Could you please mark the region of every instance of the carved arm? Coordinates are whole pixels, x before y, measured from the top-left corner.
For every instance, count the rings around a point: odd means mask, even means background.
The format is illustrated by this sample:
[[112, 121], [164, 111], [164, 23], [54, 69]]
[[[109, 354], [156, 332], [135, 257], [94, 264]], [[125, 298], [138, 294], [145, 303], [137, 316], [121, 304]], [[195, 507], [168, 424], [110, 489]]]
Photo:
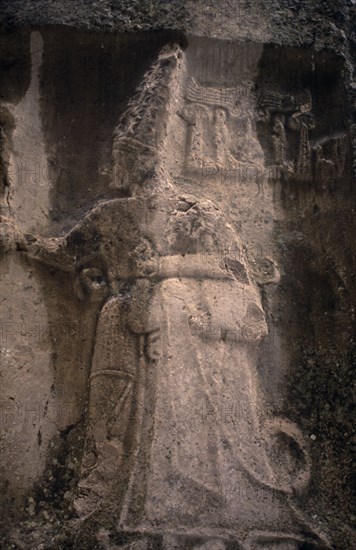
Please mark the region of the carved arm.
[[216, 279], [234, 279], [233, 275], [229, 272], [218, 258], [210, 257], [204, 260], [203, 256], [192, 254], [183, 256], [181, 255], [165, 256], [161, 257], [157, 260], [151, 263], [147, 262], [147, 268], [155, 266], [155, 270], [147, 276], [153, 278], [161, 279], [174, 278]]

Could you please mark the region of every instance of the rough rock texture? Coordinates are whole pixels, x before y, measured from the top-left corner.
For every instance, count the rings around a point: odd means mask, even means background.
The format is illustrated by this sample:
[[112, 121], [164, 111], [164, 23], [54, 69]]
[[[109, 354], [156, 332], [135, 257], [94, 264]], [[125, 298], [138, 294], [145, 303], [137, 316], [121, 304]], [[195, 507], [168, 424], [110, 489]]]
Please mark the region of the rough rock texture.
[[355, 145], [353, 61], [355, 8], [353, 2], [239, 0], [150, 2], [23, 1], [1, 1], [0, 74], [1, 320], [0, 413], [1, 547], [23, 549], [265, 549], [352, 548], [352, 449], [354, 434], [352, 422], [353, 374], [356, 361], [355, 321]]

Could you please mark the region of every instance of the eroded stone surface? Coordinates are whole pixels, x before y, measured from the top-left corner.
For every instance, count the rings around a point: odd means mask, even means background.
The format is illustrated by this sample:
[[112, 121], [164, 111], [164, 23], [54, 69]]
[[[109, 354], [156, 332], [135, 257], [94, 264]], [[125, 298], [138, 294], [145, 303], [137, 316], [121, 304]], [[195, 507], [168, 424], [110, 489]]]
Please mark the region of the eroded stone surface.
[[[350, 207], [352, 193], [349, 109], [341, 78], [346, 65], [331, 52], [221, 40], [221, 26], [216, 34], [179, 40], [161, 33], [152, 39], [78, 34], [72, 62], [67, 47], [59, 52], [52, 31], [25, 33], [12, 52], [30, 52], [31, 62], [22, 54], [28, 93], [14, 101], [9, 87], [2, 109], [2, 275], [10, 290], [2, 304], [3, 401], [2, 408], [3, 463], [4, 544], [11, 548], [45, 548], [280, 549], [349, 547], [349, 494], [339, 480], [349, 472], [349, 450], [338, 447], [350, 437], [347, 388], [352, 360], [353, 276]], [[72, 107], [59, 80], [61, 58], [70, 64], [63, 83], [72, 87]], [[101, 52], [105, 70], [85, 52]], [[87, 88], [83, 79], [92, 72], [95, 86]], [[336, 514], [332, 508], [335, 497], [341, 503]], [[263, 24], [255, 29], [267, 40]], [[59, 30], [65, 40], [71, 35]]]

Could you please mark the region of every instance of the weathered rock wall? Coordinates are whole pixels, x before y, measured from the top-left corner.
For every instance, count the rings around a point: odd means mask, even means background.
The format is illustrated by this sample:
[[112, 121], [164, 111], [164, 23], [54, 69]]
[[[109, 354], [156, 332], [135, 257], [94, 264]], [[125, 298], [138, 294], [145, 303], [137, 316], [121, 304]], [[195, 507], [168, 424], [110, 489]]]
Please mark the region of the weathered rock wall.
[[[228, 303], [239, 313], [238, 290], [219, 290], [218, 283], [205, 282], [205, 271], [222, 261], [237, 285], [251, 279], [256, 309], [263, 308], [269, 335], [261, 339], [258, 358], [242, 361], [238, 347], [215, 362], [231, 376], [234, 358], [242, 373], [247, 363], [257, 383], [245, 404], [232, 373], [229, 385], [219, 379], [220, 396], [217, 407], [221, 421], [222, 407], [229, 406], [242, 431], [246, 407], [262, 421], [278, 416], [297, 423], [311, 461], [310, 483], [304, 492], [295, 490], [294, 503], [314, 537], [289, 548], [351, 548], [351, 510], [352, 378], [355, 365], [355, 268], [354, 87], [352, 66], [354, 47], [354, 5], [350, 2], [244, 2], [21, 2], [1, 2], [0, 71], [1, 181], [3, 229], [1, 325], [1, 493], [4, 548], [31, 548], [40, 544], [45, 548], [116, 548], [135, 543], [120, 534], [118, 504], [125, 481], [117, 482], [105, 505], [106, 512], [80, 528], [72, 520], [81, 510], [77, 487], [94, 488], [83, 474], [82, 457], [87, 456], [88, 420], [92, 414], [90, 375], [99, 364], [97, 347], [116, 349], [98, 334], [113, 328], [105, 318], [104, 301], [117, 294], [111, 276], [131, 281], [136, 277], [126, 265], [130, 245], [136, 252], [136, 224], [158, 258], [181, 257], [181, 268], [159, 266], [175, 274], [189, 270], [182, 258], [192, 255], [200, 260], [194, 276], [205, 289], [170, 282], [160, 283], [161, 293], [148, 308], [156, 322], [155, 302], [165, 303], [175, 330], [161, 316], [163, 352], [183, 372], [190, 365], [176, 311], [181, 300], [195, 323], [211, 323], [202, 332], [197, 362], [203, 371], [210, 360], [205, 350], [209, 339], [220, 339], [229, 346], [246, 339], [245, 324], [236, 321]], [[178, 507], [196, 522], [198, 531], [183, 543], [160, 537], [164, 530], [161, 526], [151, 548], [219, 547], [220, 539], [209, 535], [204, 517], [178, 500]], [[305, 467], [297, 433], [282, 438], [273, 450], [277, 471], [282, 477]], [[181, 49], [179, 62], [161, 91], [155, 79], [155, 66], [164, 46], [176, 43]], [[271, 539], [250, 542], [249, 535], [227, 535], [234, 521], [213, 516], [224, 528], [225, 548], [275, 548]], [[248, 511], [245, 499], [254, 498], [257, 518], [264, 494], [236, 490], [236, 479], [228, 496]], [[190, 408], [202, 405], [184, 378], [177, 380], [177, 408], [182, 394], [191, 395]], [[144, 81], [155, 93], [134, 95]], [[169, 432], [162, 413], [155, 421]], [[166, 468], [157, 450], [155, 467]], [[135, 300], [151, 304], [142, 290]], [[279, 457], [288, 447], [290, 464]], [[72, 262], [63, 260], [58, 242]], [[140, 142], [129, 149], [126, 138]], [[228, 433], [226, 439], [233, 448], [235, 439]], [[164, 498], [157, 508], [173, 504]], [[150, 470], [141, 456], [141, 470]], [[179, 529], [170, 515], [171, 530]], [[281, 549], [292, 543], [278, 540]], [[133, 308], [137, 317], [149, 315]], [[113, 253], [103, 252], [103, 241]], [[279, 495], [272, 504], [279, 510]]]

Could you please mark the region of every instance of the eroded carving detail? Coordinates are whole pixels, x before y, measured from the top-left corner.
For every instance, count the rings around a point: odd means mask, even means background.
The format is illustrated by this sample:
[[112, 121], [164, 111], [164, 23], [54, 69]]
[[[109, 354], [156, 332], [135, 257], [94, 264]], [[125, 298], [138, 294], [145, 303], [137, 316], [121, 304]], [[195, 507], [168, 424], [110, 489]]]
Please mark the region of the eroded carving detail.
[[[268, 122], [270, 131], [273, 153], [273, 164], [281, 169], [285, 173], [303, 180], [307, 180], [312, 178], [312, 162], [311, 149], [309, 137], [309, 130], [315, 127], [314, 117], [311, 112], [312, 108], [312, 102], [310, 93], [308, 91], [301, 93], [297, 96], [286, 95], [270, 90], [264, 90], [259, 96], [258, 101], [259, 117], [264, 119]], [[297, 154], [291, 151], [291, 147], [288, 141], [288, 130], [297, 131], [299, 135], [298, 142]]]
[[[72, 272], [79, 278], [83, 296], [94, 293], [100, 308], [91, 370], [87, 433], [76, 508], [81, 517], [89, 517], [93, 512], [115, 504], [119, 531], [139, 535], [154, 536], [174, 531], [178, 549], [192, 536], [213, 539], [201, 546], [227, 548], [228, 540], [237, 540], [246, 548], [257, 548], [280, 542], [293, 548], [302, 541], [317, 541], [317, 535], [306, 536], [307, 523], [292, 505], [292, 495], [306, 487], [309, 480], [309, 458], [302, 435], [294, 425], [282, 419], [267, 419], [260, 401], [255, 367], [259, 344], [267, 333], [265, 316], [237, 235], [213, 203], [187, 197], [159, 202], [159, 219], [142, 217], [142, 211], [148, 207], [147, 201], [139, 199], [117, 199], [100, 204], [64, 237], [56, 239], [20, 239], [29, 256]], [[201, 241], [209, 248], [209, 263], [200, 252]], [[156, 225], [167, 228], [164, 236], [155, 230]], [[297, 460], [290, 449], [296, 445], [299, 450]], [[239, 413], [231, 412], [237, 400]], [[218, 253], [223, 243], [224, 259]]]
[[10, 187], [10, 180], [9, 169], [11, 142], [11, 134], [14, 127], [14, 121], [12, 113], [12, 105], [1, 102], [0, 105], [0, 195], [1, 203], [4, 199], [8, 210], [9, 206], [8, 198]]
[[[117, 531], [138, 537], [127, 548], [149, 548], [148, 538], [160, 536], [163, 548], [183, 548], [208, 549], [228, 548], [231, 542], [248, 549], [281, 547], [295, 549], [304, 542], [320, 548], [329, 547], [323, 536], [312, 527], [295, 505], [293, 496], [305, 490], [310, 476], [310, 461], [304, 438], [296, 426], [283, 418], [269, 418], [260, 399], [257, 369], [259, 346], [269, 332], [261, 300], [239, 238], [226, 217], [213, 202], [196, 197], [164, 195], [146, 196], [144, 186], [148, 181], [153, 186], [161, 173], [147, 171], [147, 166], [156, 166], [161, 136], [160, 108], [167, 109], [170, 97], [168, 83], [173, 71], [163, 71], [162, 66], [176, 67], [179, 50], [163, 51], [117, 130], [113, 155], [115, 164], [114, 185], [132, 186], [132, 179], [125, 180], [125, 170], [134, 170], [142, 158], [143, 136], [151, 121], [150, 140], [145, 150], [144, 170], [133, 183], [136, 197], [115, 199], [98, 204], [65, 236], [51, 239], [24, 236], [9, 222], [5, 249], [16, 247], [32, 259], [72, 274], [76, 295], [81, 299], [94, 299], [99, 311], [91, 365], [86, 439], [75, 507], [81, 521], [99, 510], [117, 514]], [[259, 156], [249, 117], [246, 122], [247, 134], [240, 147], [232, 141], [227, 119], [237, 116], [230, 91], [224, 105], [216, 102], [215, 91], [210, 90], [206, 101], [191, 101], [182, 114], [188, 128], [187, 164], [191, 169], [208, 160], [214, 167], [222, 163], [254, 162]], [[272, 113], [276, 164], [286, 162], [285, 115], [300, 133], [300, 148], [296, 170], [309, 170], [309, 111], [289, 115], [291, 99], [279, 102], [287, 114]], [[123, 164], [128, 143], [132, 144], [130, 166]], [[106, 533], [97, 534], [106, 545]], [[231, 414], [237, 401], [239, 411]], [[154, 94], [149, 84], [152, 74]], [[208, 126], [213, 128], [210, 142]], [[136, 108], [142, 102], [143, 113]]]
[[250, 81], [239, 88], [219, 88], [211, 86], [203, 86], [191, 77], [187, 81], [186, 96], [187, 103], [181, 115], [187, 124], [185, 167], [188, 172], [196, 173], [203, 170], [208, 170], [210, 174], [223, 170], [233, 176], [240, 166], [263, 163], [263, 155], [260, 145], [254, 134], [253, 127], [253, 107], [254, 99]]
[[328, 182], [331, 183], [336, 181], [343, 176], [345, 168], [348, 146], [346, 134], [341, 133], [339, 134], [324, 137], [311, 143], [311, 148], [315, 158], [315, 172], [316, 176], [324, 185]]
[[[182, 56], [182, 51], [178, 45], [164, 47], [155, 62], [145, 75], [137, 91], [130, 101], [127, 108], [123, 114], [118, 125], [115, 129], [114, 134], [112, 153], [113, 165], [113, 177], [112, 188], [123, 190], [138, 188], [145, 182], [147, 188], [147, 180], [157, 178], [166, 179], [162, 166], [157, 164], [157, 151], [162, 142], [167, 124], [169, 99], [176, 72], [179, 67]], [[140, 162], [136, 163], [138, 151], [140, 155]]]

